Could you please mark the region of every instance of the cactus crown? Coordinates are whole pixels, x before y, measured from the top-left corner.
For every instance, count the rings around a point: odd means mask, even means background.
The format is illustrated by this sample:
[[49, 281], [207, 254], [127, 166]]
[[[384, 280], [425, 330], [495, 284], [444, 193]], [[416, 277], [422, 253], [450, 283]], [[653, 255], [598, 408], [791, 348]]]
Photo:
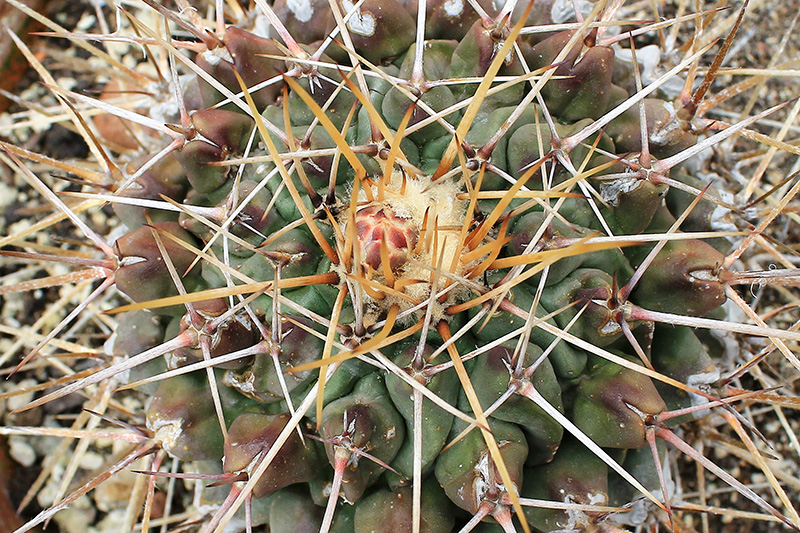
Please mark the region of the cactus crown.
[[[64, 379], [16, 411], [37, 410], [72, 393], [89, 394], [85, 410], [65, 434], [133, 443], [123, 456], [82, 487], [58, 498], [16, 531], [31, 531], [111, 476], [129, 468], [141, 474], [122, 526], [153, 527], [161, 477], [194, 480], [194, 499], [171, 483], [167, 496], [188, 514], [184, 527], [223, 532], [268, 524], [270, 531], [382, 531], [535, 531], [608, 531], [658, 522], [681, 531], [688, 516], [672, 505], [686, 494], [672, 483], [677, 456], [686, 455], [717, 476], [769, 517], [798, 530], [798, 515], [733, 405], [740, 400], [783, 401], [772, 392], [748, 393], [738, 386], [735, 365], [759, 366], [732, 355], [733, 334], [771, 340], [794, 373], [800, 366], [790, 347], [800, 335], [755, 314], [735, 287], [764, 279], [775, 285], [794, 285], [795, 271], [745, 272], [736, 263], [755, 243], [784, 260], [789, 252], [764, 238], [772, 221], [794, 196], [793, 187], [752, 233], [744, 208], [768, 184], [712, 184], [699, 154], [734, 137], [749, 138], [794, 155], [796, 146], [751, 129], [779, 105], [730, 124], [708, 116], [729, 94], [706, 95], [746, 9], [742, 8], [702, 83], [694, 83], [700, 59], [711, 47], [691, 41], [680, 59], [661, 56], [662, 77], [649, 72], [647, 36], [719, 16], [714, 10], [623, 27], [638, 11], [619, 2], [567, 3], [422, 0], [218, 2], [208, 11], [181, 1], [176, 9], [148, 0], [148, 8], [129, 13], [119, 7], [121, 29], [110, 34], [63, 34], [119, 72], [96, 98], [59, 87], [40, 69], [72, 126], [91, 149], [90, 164], [60, 161], [3, 141], [4, 161], [55, 207], [55, 213], [21, 234], [2, 238], [7, 260], [71, 264], [70, 273], [11, 284], [3, 294], [75, 282], [79, 302], [11, 370], [18, 376], [78, 371], [51, 357], [58, 350], [93, 353], [100, 363]], [[758, 493], [692, 447], [691, 437], [676, 422], [711, 414], [721, 417], [740, 438], [778, 497]], [[64, 217], [93, 250], [36, 243]], [[84, 186], [80, 194], [58, 195], [35, 170], [43, 163]], [[101, 350], [69, 341], [94, 317], [108, 338]], [[136, 66], [102, 50], [95, 39], [145, 50]], [[739, 306], [757, 325], [738, 324], [730, 311]], [[117, 431], [95, 430], [101, 420], [123, 422]], [[110, 216], [101, 232], [90, 213], [99, 210]], [[15, 41], [37, 68], [40, 62], [15, 35]], [[4, 433], [15, 435], [31, 429], [9, 426]], [[41, 481], [57, 476], [49, 463]]]

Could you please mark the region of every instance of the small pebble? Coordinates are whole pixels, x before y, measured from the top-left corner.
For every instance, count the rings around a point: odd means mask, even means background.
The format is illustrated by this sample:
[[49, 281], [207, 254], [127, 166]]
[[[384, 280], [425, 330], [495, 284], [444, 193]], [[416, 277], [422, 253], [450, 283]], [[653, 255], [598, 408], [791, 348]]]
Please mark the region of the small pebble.
[[56, 514], [54, 518], [58, 524], [61, 531], [65, 533], [87, 533], [87, 524], [93, 522], [97, 513], [88, 497], [83, 496], [71, 504], [71, 506]]
[[[9, 411], [12, 411], [20, 408], [26, 405], [32, 401], [34, 396], [34, 391], [28, 391], [23, 393], [11, 396], [7, 399], [7, 407]], [[38, 384], [34, 379], [26, 379], [19, 382], [13, 389], [20, 390], [29, 389]]]
[[104, 465], [105, 461], [102, 455], [96, 452], [88, 451], [83, 456], [80, 461], [80, 467], [86, 470], [90, 471], [94, 471], [100, 469]]
[[13, 435], [8, 438], [9, 452], [10, 456], [18, 463], [26, 467], [30, 467], [36, 463], [37, 455], [33, 447], [28, 444], [24, 439], [24, 438], [18, 435]]

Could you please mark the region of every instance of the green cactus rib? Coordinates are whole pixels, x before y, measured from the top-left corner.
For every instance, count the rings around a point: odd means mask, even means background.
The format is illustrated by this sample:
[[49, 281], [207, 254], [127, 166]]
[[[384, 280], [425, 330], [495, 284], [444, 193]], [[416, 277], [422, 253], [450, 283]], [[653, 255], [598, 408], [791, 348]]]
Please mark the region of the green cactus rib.
[[[220, 480], [196, 494], [203, 531], [226, 531], [240, 520], [275, 531], [595, 531], [626, 523], [626, 507], [636, 501], [665, 523], [681, 518], [672, 508], [662, 466], [667, 443], [691, 455], [673, 425], [714, 409], [731, 409], [737, 392], [719, 380], [725, 367], [720, 344], [704, 330], [725, 325], [723, 308], [736, 281], [723, 234], [707, 242], [678, 231], [715, 232], [715, 211], [727, 205], [694, 177], [690, 157], [707, 142], [694, 99], [690, 113], [656, 84], [646, 87], [594, 22], [614, 16], [606, 1], [568, 29], [527, 32], [553, 24], [554, 2], [461, 2], [450, 0], [256, 1], [249, 11], [232, 1], [213, 25], [148, 0], [147, 5], [181, 31], [168, 38], [132, 15], [135, 42], [165, 51], [173, 88], [131, 111], [111, 103], [112, 87], [98, 100], [72, 93], [63, 95], [125, 123], [121, 130], [100, 119], [91, 123], [91, 144], [120, 161], [83, 201], [110, 201], [120, 235], [99, 237], [20, 160], [48, 160], [17, 148], [6, 151], [24, 175], [104, 253], [106, 258], [85, 260], [105, 282], [93, 297], [113, 284], [131, 303], [115, 309], [116, 328], [106, 350], [119, 360], [33, 400], [25, 410], [108, 381], [146, 400], [141, 434], [161, 455], [181, 461], [187, 477]], [[723, 479], [765, 512], [797, 531], [797, 514], [781, 488], [782, 511], [725, 473]], [[762, 324], [729, 329], [771, 338], [784, 349], [798, 335]], [[752, 118], [717, 135], [718, 143], [756, 121]], [[26, 531], [51, 517], [46, 511], [17, 531]], [[700, 57], [699, 51], [673, 70], [675, 75]]]

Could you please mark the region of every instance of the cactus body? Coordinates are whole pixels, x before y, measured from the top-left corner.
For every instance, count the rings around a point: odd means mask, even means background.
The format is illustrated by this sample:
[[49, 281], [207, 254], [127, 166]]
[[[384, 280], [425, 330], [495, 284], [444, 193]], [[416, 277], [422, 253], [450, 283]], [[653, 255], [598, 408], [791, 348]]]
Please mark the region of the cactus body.
[[[131, 362], [135, 374], [163, 382], [143, 388], [147, 440], [153, 448], [233, 484], [227, 497], [206, 491], [209, 528], [224, 528], [240, 500], [257, 501], [252, 521], [269, 524], [270, 531], [457, 531], [463, 527], [553, 530], [594, 527], [617, 510], [592, 511], [620, 498], [617, 463], [643, 464], [652, 435], [673, 436], [660, 417], [699, 400], [720, 372], [709, 348], [686, 325], [675, 331], [654, 321], [668, 313], [700, 319], [721, 309], [731, 277], [723, 254], [702, 240], [666, 237], [653, 258], [646, 255], [686, 207], [696, 183], [673, 157], [692, 149], [702, 136], [659, 92], [619, 109], [634, 90], [612, 44], [595, 28], [519, 33], [520, 28], [549, 25], [557, 6], [501, 10], [498, 2], [427, 1], [425, 18], [417, 19], [417, 0], [319, 1], [274, 0], [250, 11], [233, 1], [213, 29], [195, 13], [170, 15], [197, 39], [179, 43], [194, 53], [178, 91], [183, 110], [138, 149], [129, 135], [108, 142], [138, 152], [110, 187], [122, 200], [114, 205], [124, 231], [113, 243], [114, 256], [99, 268], [124, 296], [150, 310], [157, 323], [123, 313], [112, 355]], [[533, 503], [524, 513], [519, 498], [584, 506], [572, 513]], [[690, 224], [710, 224], [714, 203], [708, 199]]]

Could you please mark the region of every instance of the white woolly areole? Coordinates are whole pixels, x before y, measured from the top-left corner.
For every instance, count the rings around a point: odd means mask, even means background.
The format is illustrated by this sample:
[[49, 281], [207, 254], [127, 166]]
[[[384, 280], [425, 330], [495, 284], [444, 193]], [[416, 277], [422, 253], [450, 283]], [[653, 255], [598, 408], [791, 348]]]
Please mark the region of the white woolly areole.
[[495, 488], [490, 485], [489, 480], [491, 479], [489, 470], [491, 467], [489, 460], [489, 452], [484, 452], [475, 466], [474, 469], [478, 474], [475, 478], [474, 483], [475, 507], [480, 507], [481, 503], [486, 499], [486, 495], [490, 489]]
[[[376, 20], [373, 14], [369, 12], [363, 12], [359, 9], [353, 16], [351, 16], [347, 23], [348, 28], [355, 33], [367, 37], [371, 37], [375, 32], [376, 24]], [[343, 0], [342, 5], [347, 13], [354, 9], [354, 3], [349, 0]]]
[[[712, 229], [716, 231], [737, 231], [737, 226], [731, 221], [732, 215], [730, 209], [719, 205], [717, 205], [712, 212], [709, 218], [709, 221]], [[722, 200], [730, 205], [734, 204], [736, 200], [734, 195], [726, 191], [719, 191], [719, 195]]]
[[655, 127], [653, 131], [650, 135], [650, 141], [656, 144], [662, 145], [668, 143], [670, 133], [680, 127], [680, 122], [677, 118], [677, 111], [673, 103], [664, 101], [662, 105], [669, 115], [669, 119], [665, 123]]
[[[705, 390], [711, 384], [717, 382], [721, 376], [719, 369], [716, 369], [712, 372], [700, 373], [689, 376], [687, 380], [687, 385], [695, 389]], [[693, 407], [697, 407], [709, 403], [709, 401], [706, 397], [693, 393], [689, 393], [691, 401]], [[694, 419], [699, 419], [707, 415], [709, 412], [707, 409], [693, 413]]]
[[447, 16], [452, 17], [457, 17], [463, 14], [464, 8], [464, 4], [463, 0], [446, 0], [442, 6], [444, 11]]
[[154, 432], [154, 440], [159, 443], [168, 452], [175, 448], [177, 439], [182, 435], [183, 425], [184, 420], [179, 418], [171, 419], [165, 419], [157, 418], [153, 420], [148, 419], [146, 424], [148, 429]]
[[234, 372], [226, 372], [223, 377], [223, 383], [238, 390], [243, 394], [254, 399], [258, 399], [255, 384], [255, 375], [251, 372], [248, 371], [243, 374], [239, 375]]
[[314, 13], [314, 9], [309, 0], [287, 0], [287, 7], [294, 15], [297, 20], [301, 22], [308, 22], [312, 17]]
[[203, 59], [213, 66], [217, 65], [222, 61], [226, 61], [229, 63], [233, 64], [233, 59], [226, 47], [220, 46], [213, 49], [204, 51], [201, 55]]
[[641, 181], [634, 178], [621, 178], [608, 182], [602, 182], [600, 185], [600, 193], [603, 199], [612, 206], [617, 206], [621, 195], [632, 191], [641, 186]]
[[[566, 530], [581, 530], [592, 523], [592, 519], [584, 511], [577, 509], [567, 509], [566, 513], [568, 517], [568, 521], [564, 525]], [[592, 493], [590, 492], [583, 495], [584, 501], [591, 505], [605, 505], [608, 503], [606, 494], [600, 493]], [[585, 503], [579, 499], [575, 499], [573, 495], [567, 494], [564, 499], [564, 503], [568, 504]]]
[[[487, 498], [488, 491], [496, 489], [501, 493], [509, 493], [508, 488], [500, 481], [496, 479], [496, 475], [491, 475], [490, 469], [494, 469], [494, 462], [490, 460], [490, 454], [488, 450], [483, 452], [479, 460], [475, 465], [474, 470], [477, 474], [473, 482], [476, 508], [480, 506]], [[510, 441], [498, 441], [498, 447], [505, 447]], [[518, 493], [517, 487], [512, 485], [513, 492]], [[459, 495], [464, 494], [460, 488]]]

